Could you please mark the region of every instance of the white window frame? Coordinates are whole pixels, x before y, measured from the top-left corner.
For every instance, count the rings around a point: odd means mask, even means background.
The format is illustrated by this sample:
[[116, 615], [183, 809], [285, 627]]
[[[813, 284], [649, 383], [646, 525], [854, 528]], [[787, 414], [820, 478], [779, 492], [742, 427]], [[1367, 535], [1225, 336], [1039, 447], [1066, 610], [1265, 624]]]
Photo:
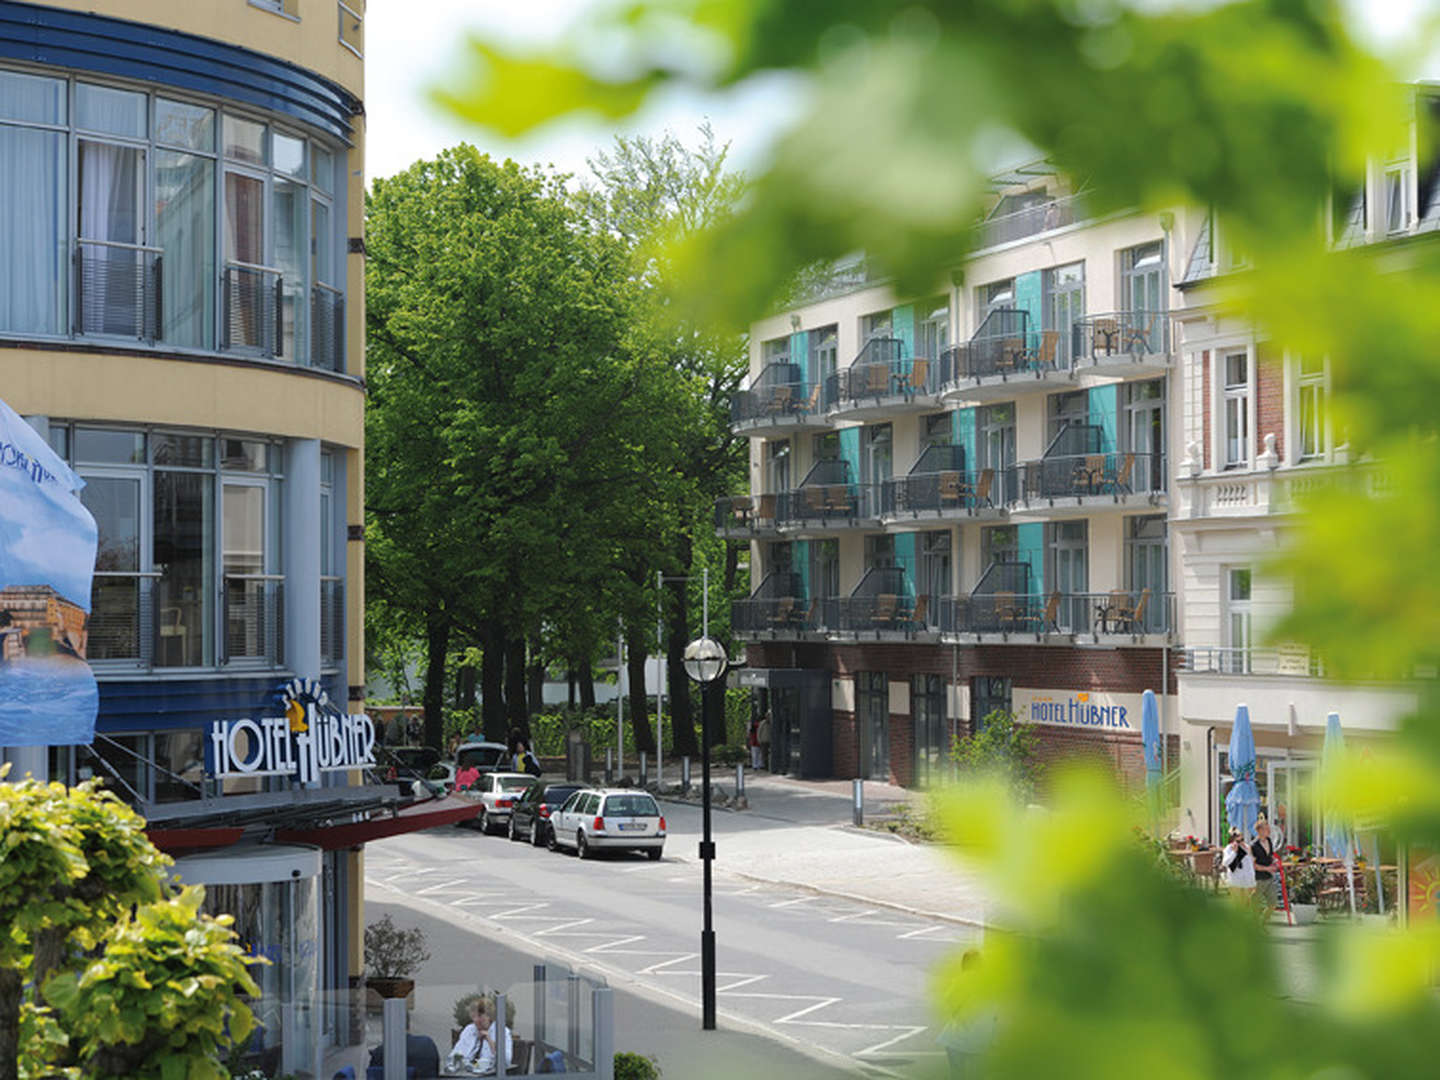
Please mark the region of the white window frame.
[[[1290, 464], [1306, 464], [1330, 461], [1333, 456], [1334, 444], [1331, 405], [1332, 396], [1331, 367], [1328, 357], [1322, 359], [1320, 372], [1305, 372], [1304, 357], [1297, 353], [1286, 353], [1286, 444]], [[1304, 401], [1307, 395], [1319, 395], [1319, 446], [1314, 451], [1307, 453], [1305, 448]]]
[[[1222, 566], [1220, 583], [1223, 615], [1222, 632], [1223, 642], [1238, 672], [1243, 673], [1249, 669], [1248, 655], [1253, 648], [1253, 624], [1254, 574], [1252, 566]], [[1246, 597], [1237, 599], [1234, 595], [1239, 573], [1247, 576]]]
[[[1212, 390], [1217, 406], [1214, 410], [1214, 444], [1216, 448], [1216, 472], [1252, 468], [1255, 452], [1255, 415], [1256, 351], [1252, 345], [1215, 349], [1215, 370], [1212, 375]], [[1229, 422], [1232, 401], [1245, 411], [1245, 430], [1239, 457], [1232, 457], [1229, 434]], [[1228, 382], [1229, 359], [1243, 354], [1246, 364], [1245, 382], [1232, 384]]]
[[1384, 214], [1383, 229], [1385, 235], [1397, 235], [1408, 231], [1412, 221], [1413, 198], [1411, 192], [1411, 172], [1408, 161], [1391, 162], [1385, 166], [1380, 176], [1383, 210]]

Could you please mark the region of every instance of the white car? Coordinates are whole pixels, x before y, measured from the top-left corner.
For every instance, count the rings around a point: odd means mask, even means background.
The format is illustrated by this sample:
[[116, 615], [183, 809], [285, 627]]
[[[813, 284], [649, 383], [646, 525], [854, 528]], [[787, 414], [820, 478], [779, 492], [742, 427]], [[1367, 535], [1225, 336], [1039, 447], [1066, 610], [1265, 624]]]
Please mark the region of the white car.
[[573, 848], [580, 858], [588, 858], [597, 850], [624, 849], [644, 851], [651, 860], [661, 859], [666, 833], [666, 823], [654, 798], [646, 792], [627, 790], [582, 790], [574, 793], [551, 817], [547, 835], [549, 849]]
[[481, 811], [473, 820], [475, 827], [484, 833], [506, 830], [515, 804], [538, 779], [526, 773], [492, 772], [481, 775], [467, 791], [468, 796], [481, 802]]

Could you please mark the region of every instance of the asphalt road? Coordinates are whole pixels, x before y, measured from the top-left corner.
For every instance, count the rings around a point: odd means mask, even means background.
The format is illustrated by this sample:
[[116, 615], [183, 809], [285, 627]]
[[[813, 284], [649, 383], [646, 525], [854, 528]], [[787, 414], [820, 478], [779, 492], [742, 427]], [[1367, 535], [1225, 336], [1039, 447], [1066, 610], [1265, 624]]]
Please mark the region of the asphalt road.
[[429, 933], [433, 961], [420, 975], [415, 1027], [447, 1042], [450, 1002], [478, 984], [513, 988], [524, 1011], [534, 962], [546, 958], [603, 975], [617, 992], [616, 1047], [657, 1056], [668, 1077], [885, 1075], [932, 1076], [944, 1071], [928, 1000], [929, 970], [939, 958], [977, 938], [970, 928], [811, 892], [744, 881], [724, 869], [725, 835], [735, 831], [782, 851], [794, 828], [773, 820], [717, 813], [715, 824], [721, 854], [714, 882], [720, 1033], [699, 1032], [701, 867], [695, 856], [699, 825], [697, 808], [667, 805], [670, 833], [664, 860], [617, 854], [586, 862], [465, 829], [440, 829], [369, 844], [366, 849], [367, 921], [400, 908]]

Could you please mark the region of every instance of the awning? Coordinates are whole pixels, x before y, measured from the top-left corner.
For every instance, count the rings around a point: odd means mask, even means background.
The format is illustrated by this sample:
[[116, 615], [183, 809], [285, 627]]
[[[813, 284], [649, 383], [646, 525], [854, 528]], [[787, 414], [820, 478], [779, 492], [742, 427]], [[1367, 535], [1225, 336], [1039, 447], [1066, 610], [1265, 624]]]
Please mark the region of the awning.
[[244, 829], [240, 827], [161, 828], [151, 827], [146, 829], [147, 836], [156, 847], [168, 853], [223, 847], [236, 843], [243, 837]]
[[374, 817], [366, 821], [319, 828], [275, 830], [276, 842], [310, 844], [328, 850], [347, 848], [387, 837], [460, 822], [478, 816], [482, 803], [453, 795], [446, 798], [415, 803], [395, 813]]

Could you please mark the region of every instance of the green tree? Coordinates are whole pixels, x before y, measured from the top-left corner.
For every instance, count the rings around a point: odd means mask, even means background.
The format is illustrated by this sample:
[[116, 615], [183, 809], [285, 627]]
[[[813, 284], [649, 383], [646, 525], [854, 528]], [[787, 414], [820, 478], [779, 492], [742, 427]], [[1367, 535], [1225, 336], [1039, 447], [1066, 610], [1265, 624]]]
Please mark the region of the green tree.
[[[1092, 211], [1205, 206], [1253, 269], [1229, 277], [1220, 303], [1289, 349], [1331, 358], [1335, 422], [1356, 453], [1384, 462], [1383, 497], [1360, 474], [1317, 496], [1285, 563], [1298, 582], [1293, 616], [1279, 632], [1314, 645], [1340, 676], [1391, 675], [1434, 669], [1440, 569], [1432, 554], [1440, 537], [1440, 442], [1433, 438], [1440, 257], [1433, 243], [1331, 252], [1322, 225], [1326, 204], [1342, 211], [1371, 161], [1406, 143], [1400, 81], [1355, 42], [1334, 0], [1258, 0], [1206, 5], [1133, 5], [1118, 0], [883, 4], [853, 0], [812, 7], [761, 0], [642, 2], [602, 9], [553, 52], [519, 55], [476, 42], [472, 82], [442, 96], [461, 114], [513, 133], [581, 108], [614, 118], [634, 112], [662, 85], [728, 92], [760, 76], [783, 75], [800, 88], [800, 106], [735, 215], [675, 250], [690, 307], [738, 328], [783, 294], [796, 275], [858, 248], [904, 293], [921, 294], [963, 260], [986, 202], [987, 174], [1020, 147], [1038, 151], [1085, 187]], [[1332, 963], [1320, 966], [1314, 1008], [1299, 1009], [1280, 994], [1275, 954], [1252, 921], [1186, 891], [1134, 850], [1123, 800], [1093, 779], [1056, 776], [1053, 814], [1023, 815], [1004, 789], [974, 785], [951, 804], [952, 839], [980, 861], [1019, 935], [992, 935], [979, 970], [948, 970], [937, 984], [947, 1016], [999, 1006], [1002, 1020], [985, 1066], [989, 1076], [1111, 1076], [1119, 1068], [1184, 1076], [1400, 1075], [1428, 1066], [1437, 1007], [1430, 987], [1440, 944], [1432, 931], [1364, 941], [1338, 932]], [[1433, 683], [1394, 750], [1336, 770], [1349, 808], [1392, 821], [1404, 839], [1440, 846], [1440, 734]], [[588, 69], [583, 44], [603, 36], [632, 64], [626, 71]], [[1428, 110], [1417, 110], [1418, 141], [1430, 158], [1438, 141]], [[1419, 27], [1408, 47], [1425, 56], [1434, 23]]]
[[950, 755], [961, 772], [971, 779], [999, 776], [1008, 786], [1015, 800], [1023, 806], [1033, 801], [1041, 767], [1036, 758], [1038, 739], [1034, 726], [1017, 722], [1013, 713], [997, 708], [983, 718], [975, 732], [956, 738]]

